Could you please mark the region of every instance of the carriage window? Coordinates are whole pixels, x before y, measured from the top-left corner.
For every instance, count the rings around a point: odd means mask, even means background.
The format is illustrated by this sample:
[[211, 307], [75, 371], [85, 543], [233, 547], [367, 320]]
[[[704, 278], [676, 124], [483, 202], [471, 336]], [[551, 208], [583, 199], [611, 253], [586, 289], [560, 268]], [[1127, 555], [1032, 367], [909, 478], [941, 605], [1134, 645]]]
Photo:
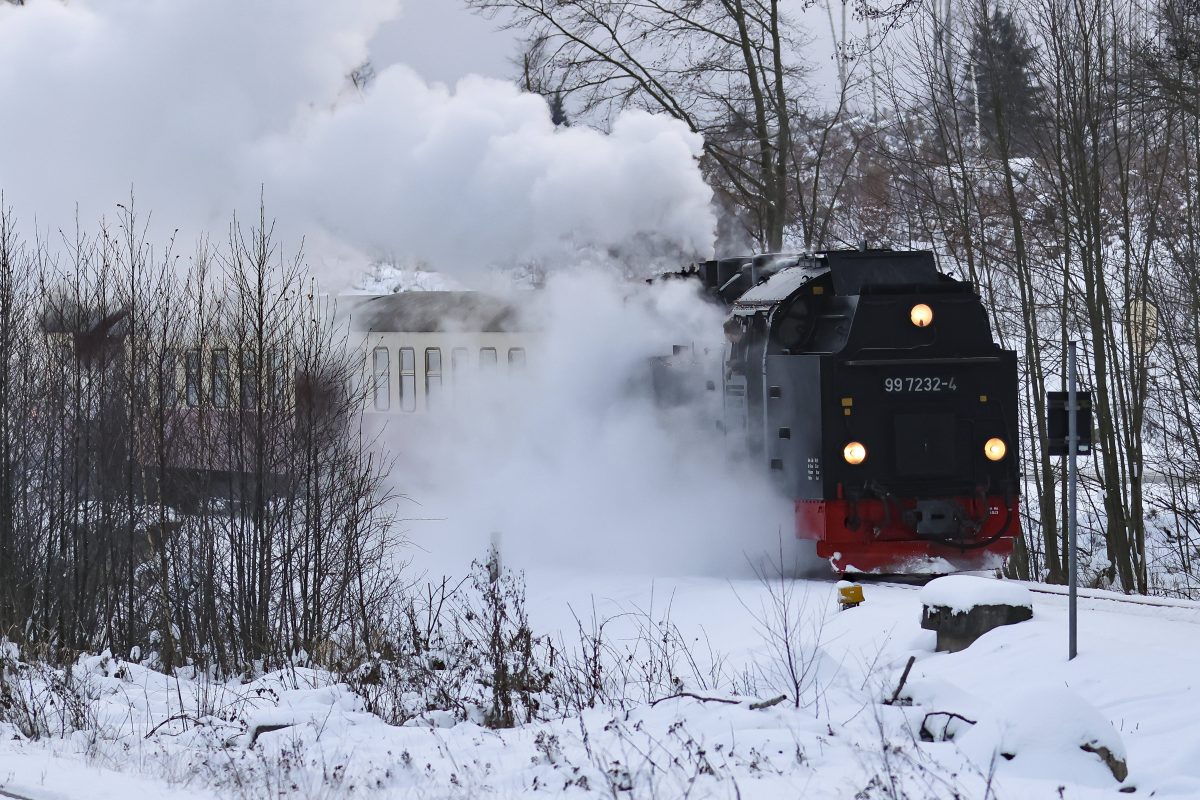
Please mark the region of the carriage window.
[[425, 386], [427, 407], [434, 403], [433, 397], [442, 389], [442, 358], [440, 348], [426, 348], [425, 353]]
[[415, 389], [416, 385], [415, 374], [415, 351], [412, 347], [400, 348], [400, 402], [401, 410], [408, 412], [414, 411], [416, 407]]
[[373, 379], [374, 407], [378, 410], [388, 410], [390, 406], [390, 353], [386, 347], [376, 347], [373, 352]]
[[185, 355], [185, 401], [188, 406], [194, 408], [200, 406], [201, 392], [201, 354], [199, 350], [188, 350]]
[[497, 364], [497, 350], [494, 348], [481, 348], [480, 353], [480, 367], [481, 371], [488, 370], [495, 368]]
[[223, 408], [228, 405], [229, 397], [229, 352], [223, 348], [212, 352], [212, 361], [211, 365], [212, 375], [211, 380], [212, 400], [214, 407]]
[[259, 377], [257, 367], [257, 359], [254, 353], [247, 352], [241, 355], [240, 362], [239, 386], [241, 408], [248, 410], [252, 410], [256, 408], [258, 401], [258, 383]]
[[508, 359], [510, 371], [519, 371], [524, 369], [526, 361], [525, 348], [510, 348], [508, 352]]
[[451, 355], [451, 368], [456, 380], [458, 376], [462, 375], [469, 366], [469, 351], [465, 348], [453, 348]]

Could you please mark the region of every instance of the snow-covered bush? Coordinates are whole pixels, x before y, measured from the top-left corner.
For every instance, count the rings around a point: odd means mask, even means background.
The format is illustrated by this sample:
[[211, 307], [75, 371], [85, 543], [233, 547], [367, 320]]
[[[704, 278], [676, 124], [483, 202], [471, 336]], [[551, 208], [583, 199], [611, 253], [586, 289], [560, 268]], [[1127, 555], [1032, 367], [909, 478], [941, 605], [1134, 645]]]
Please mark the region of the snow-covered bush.
[[[574, 634], [551, 638], [532, 629], [528, 619], [523, 575], [502, 568], [493, 552], [486, 561], [474, 563], [471, 577], [456, 584], [444, 578], [405, 598], [377, 653], [343, 672], [341, 678], [364, 702], [366, 710], [393, 725], [422, 724], [439, 727], [465, 721], [500, 729], [539, 720], [564, 719], [592, 709], [628, 709], [688, 693], [723, 691], [733, 689], [776, 691], [775, 683], [752, 671], [741, 676], [728, 676], [724, 657], [709, 644], [685, 636], [671, 618], [671, 607], [630, 610], [608, 617], [577, 618]], [[800, 683], [801, 701], [808, 705], [808, 692], [815, 687], [815, 669]]]
[[395, 725], [416, 721], [437, 726], [467, 720], [502, 729], [540, 717], [551, 685], [554, 653], [547, 638], [536, 636], [528, 626], [523, 575], [502, 569], [494, 551], [485, 562], [474, 562], [470, 578], [453, 586], [448, 579], [426, 586], [424, 595], [405, 598], [392, 630], [386, 631], [379, 650], [370, 658], [346, 672], [344, 678], [349, 686], [364, 699], [368, 711]]
[[93, 702], [93, 692], [88, 680], [90, 670], [83, 659], [76, 665], [57, 669], [42, 662], [26, 663], [19, 659], [19, 650], [5, 639], [0, 647], [0, 727], [9, 726], [24, 738], [63, 737], [76, 731], [93, 731], [97, 728]]

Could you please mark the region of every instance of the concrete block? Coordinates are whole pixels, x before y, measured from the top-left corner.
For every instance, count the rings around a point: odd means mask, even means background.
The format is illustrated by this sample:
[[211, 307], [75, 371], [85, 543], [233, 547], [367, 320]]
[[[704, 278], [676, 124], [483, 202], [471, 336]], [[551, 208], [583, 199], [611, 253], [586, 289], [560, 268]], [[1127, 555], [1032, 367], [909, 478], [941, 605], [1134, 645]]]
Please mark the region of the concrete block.
[[965, 649], [985, 633], [998, 627], [1018, 623], [1032, 618], [1032, 609], [1024, 605], [983, 604], [962, 610], [940, 605], [924, 605], [921, 623], [922, 628], [935, 631], [937, 635], [936, 651], [957, 652]]

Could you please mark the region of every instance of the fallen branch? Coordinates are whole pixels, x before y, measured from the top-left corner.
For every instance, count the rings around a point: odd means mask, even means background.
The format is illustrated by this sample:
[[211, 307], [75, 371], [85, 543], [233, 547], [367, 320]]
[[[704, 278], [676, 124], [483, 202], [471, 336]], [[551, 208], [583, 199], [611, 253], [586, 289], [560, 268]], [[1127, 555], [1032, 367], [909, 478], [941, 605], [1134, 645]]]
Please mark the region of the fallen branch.
[[[745, 701], [729, 698], [701, 696], [690, 692], [682, 692], [651, 701], [651, 707], [668, 700], [683, 698], [688, 698], [706, 702], [715, 702], [733, 705], [738, 705]], [[748, 707], [752, 710], [760, 710], [772, 707], [786, 700], [786, 694], [771, 699], [752, 702]]]
[[760, 710], [772, 707], [786, 700], [788, 696], [784, 695], [780, 695], [772, 699], [751, 703], [749, 707], [752, 710]]
[[654, 700], [650, 705], [652, 707], [663, 701], [681, 698], [688, 698], [706, 702], [717, 702], [736, 705], [743, 701], [727, 698], [711, 697], [707, 697], [688, 692], [682, 692]]

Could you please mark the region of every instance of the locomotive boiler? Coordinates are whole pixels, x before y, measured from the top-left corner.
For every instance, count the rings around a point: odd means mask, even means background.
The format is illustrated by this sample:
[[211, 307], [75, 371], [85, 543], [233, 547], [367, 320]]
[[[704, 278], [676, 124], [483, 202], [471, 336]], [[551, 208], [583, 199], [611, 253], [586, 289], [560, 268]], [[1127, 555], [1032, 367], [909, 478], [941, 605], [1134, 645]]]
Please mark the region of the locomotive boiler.
[[706, 262], [696, 270], [712, 294], [728, 304], [723, 388], [724, 430], [770, 473], [794, 504], [796, 537], [815, 540], [816, 552], [840, 572], [908, 573], [979, 569], [998, 565], [1011, 550], [1019, 529], [1019, 466], [1016, 355], [994, 343], [989, 320], [973, 284], [940, 274], [932, 253], [860, 250], [793, 256], [762, 256]]

